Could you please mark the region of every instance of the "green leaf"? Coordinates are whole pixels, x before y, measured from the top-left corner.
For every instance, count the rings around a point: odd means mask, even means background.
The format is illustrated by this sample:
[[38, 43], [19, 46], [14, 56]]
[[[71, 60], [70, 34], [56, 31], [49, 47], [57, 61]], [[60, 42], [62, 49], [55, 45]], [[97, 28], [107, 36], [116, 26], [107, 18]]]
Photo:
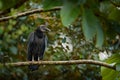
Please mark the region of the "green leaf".
[[112, 8], [114, 9], [111, 9], [111, 12], [108, 17], [109, 19], [114, 20], [120, 22], [120, 10], [116, 8]]
[[83, 19], [82, 22], [82, 26], [83, 30], [86, 40], [88, 40], [92, 39], [96, 32], [96, 26], [93, 24], [97, 24], [94, 22], [94, 16], [91, 10], [87, 9], [83, 9], [83, 13], [82, 18]]
[[4, 33], [3, 32], [3, 27], [0, 27], [0, 34]]
[[[108, 68], [102, 67], [101, 68], [102, 80], [116, 80], [116, 78], [120, 78], [119, 76], [120, 72], [118, 71], [116, 71]], [[120, 56], [119, 54], [114, 54], [114, 55], [107, 59], [105, 62], [112, 64], [115, 63], [120, 63]], [[118, 69], [119, 71], [120, 68], [119, 69], [118, 67], [120, 67], [120, 65], [120, 64], [118, 65], [116, 65], [116, 69], [117, 67]], [[108, 75], [108, 73], [109, 73], [109, 74]], [[112, 76], [112, 77], [111, 78], [111, 76]]]
[[10, 51], [14, 54], [17, 54], [17, 48], [15, 46], [11, 46], [13, 47], [10, 47]]
[[116, 70], [119, 71], [120, 71], [120, 63], [117, 63], [116, 66]]
[[2, 8], [2, 4], [1, 0], [0, 1], [0, 10]]
[[95, 35], [96, 35], [96, 45], [97, 47], [101, 47], [103, 43], [104, 39], [103, 32], [101, 27], [100, 22], [90, 9], [83, 9], [82, 22], [82, 24], [83, 32], [87, 41], [92, 40]]
[[9, 8], [11, 8], [19, 2], [20, 0], [15, 1], [17, 0], [0, 0], [0, 10], [5, 10]]
[[61, 10], [60, 14], [63, 25], [66, 26], [70, 25], [74, 20], [75, 22], [75, 20], [78, 16], [80, 13], [80, 6], [75, 3], [69, 2], [71, 1], [67, 2], [68, 1], [64, 2], [64, 4]]
[[43, 8], [47, 10], [48, 9], [50, 9], [57, 6], [61, 6], [62, 5], [62, 1], [58, 0], [45, 0], [41, 3], [43, 3]]
[[97, 24], [99, 25], [96, 26], [97, 30], [96, 28], [97, 34], [97, 38], [96, 47], [101, 47], [104, 41], [104, 35], [101, 27], [99, 22]]

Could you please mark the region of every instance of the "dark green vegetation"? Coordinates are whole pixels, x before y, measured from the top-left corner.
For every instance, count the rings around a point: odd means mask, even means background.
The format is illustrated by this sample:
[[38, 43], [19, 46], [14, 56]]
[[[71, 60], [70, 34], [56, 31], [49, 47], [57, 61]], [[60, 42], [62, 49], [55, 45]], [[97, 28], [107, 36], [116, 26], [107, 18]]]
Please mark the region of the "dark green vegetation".
[[[49, 44], [44, 56], [44, 60], [68, 60], [87, 59], [100, 60], [98, 56], [100, 52], [102, 52], [106, 51], [107, 53], [111, 53], [111, 57], [105, 60], [108, 63], [112, 64], [116, 64], [116, 71], [114, 70], [109, 69], [94, 65], [58, 65], [43, 65], [39, 67], [39, 70], [32, 72], [28, 70], [27, 66], [17, 67], [12, 67], [0, 66], [0, 80], [13, 80], [11, 79], [20, 80], [75, 80], [119, 80], [120, 78], [120, 53], [120, 1], [118, 0], [16, 0], [0, 0], [0, 62], [4, 64], [8, 62], [13, 62], [26, 61], [26, 51], [27, 37], [29, 33], [36, 29], [37, 26], [41, 24], [46, 24], [50, 25], [48, 26], [51, 30], [52, 31], [48, 33]], [[44, 11], [40, 13], [39, 12], [32, 14], [28, 15], [24, 15], [20, 17], [16, 17], [21, 13], [25, 13], [24, 12], [33, 10], [37, 8], [44, 8], [44, 10], [49, 10], [54, 8], [55, 7], [59, 7], [62, 9], [44, 12]], [[11, 19], [7, 19], [6, 21], [2, 21], [1, 18], [3, 18], [6, 16], [13, 16], [13, 18]], [[62, 44], [70, 44], [70, 46], [65, 46]]]

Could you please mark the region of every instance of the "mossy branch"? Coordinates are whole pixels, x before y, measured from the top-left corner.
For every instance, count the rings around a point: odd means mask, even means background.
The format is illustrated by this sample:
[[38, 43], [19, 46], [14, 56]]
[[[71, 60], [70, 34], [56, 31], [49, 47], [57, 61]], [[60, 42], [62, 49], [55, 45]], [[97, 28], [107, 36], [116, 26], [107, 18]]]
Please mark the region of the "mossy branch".
[[46, 12], [59, 10], [62, 8], [60, 7], [56, 7], [48, 10], [40, 9], [36, 9], [24, 12], [16, 14], [16, 15], [4, 17], [0, 18], [0, 22], [9, 20], [10, 19], [14, 19], [20, 17], [25, 16], [36, 13]]
[[20, 62], [10, 63], [0, 64], [2, 67], [2, 65], [9, 66], [14, 66], [12, 67], [16, 66], [15, 67], [23, 66], [27, 66], [32, 64], [43, 65], [69, 65], [82, 64], [90, 64], [102, 66], [112, 69], [116, 70], [115, 69], [115, 65], [112, 65], [104, 62], [92, 60], [69, 60], [67, 61], [32, 61]]

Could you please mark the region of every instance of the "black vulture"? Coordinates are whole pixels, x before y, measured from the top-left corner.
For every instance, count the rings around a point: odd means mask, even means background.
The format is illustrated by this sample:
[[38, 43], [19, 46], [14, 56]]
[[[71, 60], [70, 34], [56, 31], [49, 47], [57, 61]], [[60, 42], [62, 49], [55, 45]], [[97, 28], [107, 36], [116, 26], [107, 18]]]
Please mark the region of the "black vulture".
[[[43, 58], [44, 52], [47, 45], [47, 35], [46, 37], [45, 32], [49, 31], [51, 30], [47, 28], [46, 25], [40, 25], [40, 27], [39, 25], [35, 31], [30, 33], [28, 37], [27, 53], [27, 57], [28, 61], [34, 61], [32, 60], [36, 61], [44, 59]], [[29, 69], [33, 71], [38, 69], [40, 67], [37, 65], [29, 65]]]

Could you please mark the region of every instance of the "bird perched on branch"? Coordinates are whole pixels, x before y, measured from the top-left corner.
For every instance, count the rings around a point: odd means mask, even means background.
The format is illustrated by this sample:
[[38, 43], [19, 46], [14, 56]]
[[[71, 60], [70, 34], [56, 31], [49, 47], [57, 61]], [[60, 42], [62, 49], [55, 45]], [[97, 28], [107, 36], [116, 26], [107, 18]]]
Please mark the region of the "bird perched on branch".
[[[43, 55], [44, 55], [45, 48], [47, 45], [47, 35], [46, 37], [45, 32], [49, 31], [51, 30], [47, 28], [46, 25], [39, 25], [41, 26], [37, 27], [37, 29], [33, 32], [30, 33], [28, 37], [27, 53], [27, 57], [28, 61], [32, 61], [32, 60], [36, 61], [41, 60], [43, 59]], [[37, 65], [31, 65], [30, 64], [29, 69], [33, 71], [38, 69], [39, 66]]]

